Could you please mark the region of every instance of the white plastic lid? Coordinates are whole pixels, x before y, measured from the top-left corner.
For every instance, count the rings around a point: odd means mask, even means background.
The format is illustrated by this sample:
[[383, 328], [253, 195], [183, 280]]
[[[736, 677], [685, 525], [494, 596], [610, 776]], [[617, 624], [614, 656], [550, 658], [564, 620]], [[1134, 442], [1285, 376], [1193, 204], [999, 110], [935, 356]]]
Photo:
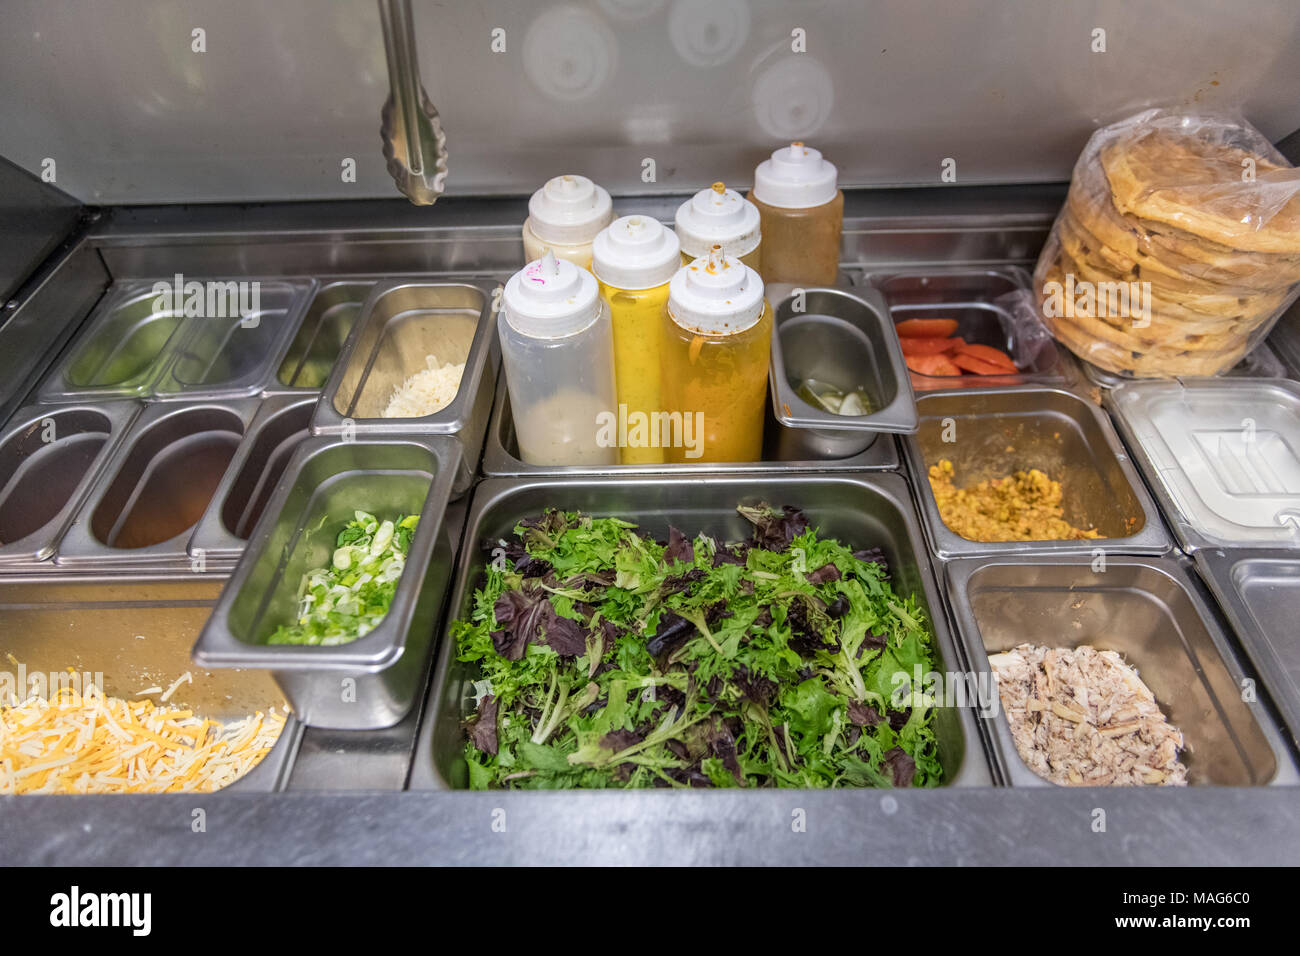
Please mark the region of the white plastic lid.
[[818, 150], [806, 146], [801, 142], [795, 142], [778, 150], [756, 167], [753, 195], [762, 202], [771, 206], [787, 208], [808, 208], [824, 204], [834, 199], [838, 191], [836, 167], [824, 159]]
[[592, 274], [568, 261], [556, 258], [548, 248], [543, 257], [528, 264], [506, 282], [503, 297], [503, 306], [507, 321], [518, 333], [535, 338], [558, 338], [573, 334], [589, 326], [599, 314], [601, 307], [597, 282]]
[[764, 307], [764, 286], [759, 274], [736, 258], [725, 256], [720, 245], [715, 245], [707, 258], [701, 257], [682, 267], [672, 278], [669, 288], [668, 313], [675, 323], [685, 329], [702, 334], [727, 335], [739, 333], [754, 326], [761, 317]]
[[618, 289], [633, 290], [652, 289], [668, 282], [680, 267], [680, 246], [676, 235], [651, 216], [632, 215], [617, 219], [597, 235], [593, 243], [593, 272], [603, 282]]
[[716, 182], [710, 187], [700, 191], [678, 208], [675, 220], [677, 236], [685, 253], [693, 258], [707, 256], [713, 244], [721, 245], [726, 255], [734, 257], [744, 256], [753, 251], [760, 243], [760, 215], [758, 209], [734, 190], [727, 189], [722, 182]]
[[530, 197], [528, 226], [539, 240], [567, 244], [579, 244], [591, 241], [599, 231], [607, 226], [613, 217], [610, 194], [587, 177], [576, 175], [564, 175], [551, 179]]

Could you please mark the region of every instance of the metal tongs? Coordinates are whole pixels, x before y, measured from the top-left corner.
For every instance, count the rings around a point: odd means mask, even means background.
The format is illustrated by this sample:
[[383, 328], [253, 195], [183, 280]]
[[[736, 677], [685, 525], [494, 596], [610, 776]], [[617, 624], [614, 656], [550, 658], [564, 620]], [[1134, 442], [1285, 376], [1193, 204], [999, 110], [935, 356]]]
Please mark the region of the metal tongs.
[[381, 132], [387, 167], [401, 193], [416, 205], [430, 205], [443, 193], [447, 171], [446, 139], [437, 109], [429, 99], [420, 80], [410, 0], [378, 0], [385, 45], [391, 92], [383, 107]]

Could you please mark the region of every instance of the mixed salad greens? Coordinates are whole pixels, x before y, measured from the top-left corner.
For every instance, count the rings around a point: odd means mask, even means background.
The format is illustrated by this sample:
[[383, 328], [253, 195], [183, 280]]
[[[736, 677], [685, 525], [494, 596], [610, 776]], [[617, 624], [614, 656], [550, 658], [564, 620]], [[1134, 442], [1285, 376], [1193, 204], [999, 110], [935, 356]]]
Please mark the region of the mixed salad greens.
[[354, 511], [354, 517], [337, 536], [330, 566], [313, 569], [304, 575], [299, 588], [298, 618], [294, 624], [279, 626], [266, 641], [270, 644], [338, 645], [351, 642], [367, 634], [382, 621], [392, 601], [418, 521], [418, 515], [399, 516], [394, 520], [381, 520], [365, 511]]
[[933, 669], [930, 632], [915, 601], [894, 594], [880, 550], [858, 551], [819, 535], [797, 508], [739, 507], [754, 528], [751, 540], [730, 546], [702, 533], [690, 540], [674, 527], [665, 543], [644, 535], [629, 521], [555, 511], [519, 523], [511, 540], [486, 543], [494, 555], [468, 618], [451, 626], [459, 660], [477, 665], [482, 678], [474, 682], [475, 712], [466, 722], [469, 783], [472, 788], [933, 786], [941, 780], [931, 702], [910, 685], [916, 665], [924, 675]]

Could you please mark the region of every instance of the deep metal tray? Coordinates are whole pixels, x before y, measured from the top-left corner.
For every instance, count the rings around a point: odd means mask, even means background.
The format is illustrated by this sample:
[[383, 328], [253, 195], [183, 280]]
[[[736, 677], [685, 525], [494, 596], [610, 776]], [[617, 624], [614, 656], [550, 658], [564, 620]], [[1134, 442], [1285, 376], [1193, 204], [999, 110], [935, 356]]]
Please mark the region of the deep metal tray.
[[189, 546], [208, 547], [194, 533], [236, 453], [259, 406], [259, 399], [184, 403], [152, 403], [141, 412], [114, 451], [57, 548], [56, 562], [63, 568], [100, 569], [116, 567], [180, 568], [190, 566]]
[[[473, 481], [491, 408], [499, 360], [499, 347], [493, 306], [497, 284], [490, 280], [440, 281], [391, 280], [375, 284], [318, 401], [312, 425], [314, 434], [396, 435], [400, 434], [448, 435], [462, 447], [461, 464], [453, 492], [459, 496]], [[385, 418], [381, 416], [395, 386], [425, 367], [428, 353], [445, 362], [466, 363], [456, 397], [442, 411], [416, 418]]]
[[[1184, 733], [1189, 783], [1243, 786], [1296, 783], [1300, 776], [1272, 720], [1258, 703], [1242, 701], [1244, 673], [1187, 569], [1174, 558], [1107, 556], [1104, 569], [1094, 570], [1093, 558], [1077, 556], [1012, 556], [954, 561], [945, 566], [947, 590], [965, 652], [978, 681], [995, 687], [988, 656], [1027, 643], [1059, 647], [1092, 646], [1121, 653], [1153, 692], [1164, 714]], [[989, 734], [996, 760], [1008, 782], [1015, 786], [1054, 786], [1031, 771], [1020, 758], [1000, 706]]]
[[57, 544], [108, 458], [141, 406], [132, 400], [108, 403], [28, 407], [17, 412], [0, 435], [0, 565], [12, 563], [23, 565], [45, 561], [53, 555]]
[[362, 305], [375, 283], [374, 279], [323, 281], [312, 298], [283, 359], [265, 390], [265, 394], [298, 393], [316, 394], [324, 387], [352, 329], [360, 317]]
[[[892, 584], [900, 594], [914, 597], [930, 618], [935, 636], [936, 665], [940, 670], [957, 671], [962, 662], [948, 628], [904, 479], [897, 475], [838, 475], [665, 477], [560, 477], [483, 481], [474, 490], [456, 583], [446, 618], [466, 617], [487, 561], [480, 544], [508, 535], [518, 521], [552, 507], [635, 520], [649, 532], [665, 538], [670, 523], [680, 528], [711, 533], [723, 541], [746, 538], [750, 529], [735, 510], [737, 504], [764, 501], [801, 506], [822, 532], [857, 547], [881, 547], [889, 564]], [[463, 753], [465, 737], [460, 723], [472, 707], [472, 669], [456, 660], [456, 646], [445, 628], [410, 779], [411, 789], [463, 789], [467, 784]], [[987, 786], [993, 781], [983, 754], [973, 708], [940, 706], [936, 733], [949, 786]]]
[[[226, 582], [224, 576], [191, 574], [159, 575], [121, 574], [110, 576], [35, 575], [0, 577], [0, 667], [9, 670], [21, 663], [29, 673], [67, 673], [70, 667], [78, 676], [103, 674], [103, 693], [131, 700], [150, 685], [166, 688], [188, 671], [193, 681], [181, 685], [168, 702], [207, 718], [227, 721], [284, 706], [284, 696], [265, 672], [207, 672], [192, 666], [188, 651]], [[276, 744], [260, 763], [225, 791], [269, 792], [284, 789], [301, 736], [302, 725], [290, 714]]]
[[249, 425], [245, 436], [219, 483], [202, 518], [196, 526], [188, 549], [192, 566], [211, 560], [230, 562], [241, 555], [255, 526], [276, 488], [297, 445], [310, 436], [310, 421], [316, 402], [315, 392], [308, 394], [273, 396], [263, 401]]
[[1293, 739], [1300, 745], [1300, 632], [1295, 620], [1300, 611], [1300, 552], [1293, 550], [1235, 550], [1203, 549], [1194, 554], [1195, 563], [1289, 727]]
[[780, 458], [777, 440], [779, 426], [768, 404], [764, 436], [764, 460], [759, 462], [697, 464], [687, 463], [590, 466], [542, 466], [525, 463], [519, 456], [507, 389], [503, 387], [498, 390], [485, 442], [481, 470], [487, 477], [562, 476], [599, 475], [626, 476], [653, 474], [701, 475], [726, 473], [769, 474], [818, 471], [823, 472], [897, 470], [900, 466], [900, 457], [893, 436], [881, 435], [862, 452], [845, 459], [785, 461]]
[[[1102, 550], [1108, 553], [1163, 554], [1173, 546], [1158, 512], [1105, 414], [1085, 399], [1064, 389], [1038, 387], [932, 392], [918, 398], [919, 432], [903, 440], [909, 471], [932, 549], [941, 558], [1020, 553], [1063, 554]], [[958, 487], [1036, 467], [1062, 483], [1064, 518], [1077, 527], [1094, 527], [1103, 535], [1098, 539], [982, 542], [962, 538], [944, 524], [929, 484], [929, 466], [944, 458], [953, 460]]]
[[[446, 436], [361, 436], [349, 441], [313, 436], [298, 444], [281, 481], [254, 530], [247, 549], [194, 648], [194, 661], [209, 667], [270, 669], [298, 716], [305, 724], [340, 729], [384, 728], [399, 722], [416, 702], [451, 570], [453, 549], [441, 526], [459, 464], [459, 446]], [[380, 516], [419, 513], [421, 518], [388, 612], [371, 632], [350, 643], [335, 646], [269, 645], [264, 641], [278, 625], [296, 620], [300, 582], [305, 572], [329, 560], [338, 533], [358, 508]]]

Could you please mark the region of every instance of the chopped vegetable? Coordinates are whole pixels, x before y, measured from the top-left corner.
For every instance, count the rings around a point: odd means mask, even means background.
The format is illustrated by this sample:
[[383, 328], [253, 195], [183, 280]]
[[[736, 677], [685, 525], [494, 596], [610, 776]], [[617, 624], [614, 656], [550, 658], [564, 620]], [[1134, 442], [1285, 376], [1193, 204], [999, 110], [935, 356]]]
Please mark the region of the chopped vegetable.
[[958, 323], [956, 319], [942, 319], [938, 318], [924, 319], [906, 319], [896, 324], [895, 328], [900, 338], [909, 336], [946, 338], [952, 336], [957, 331]]
[[351, 642], [367, 634], [383, 620], [392, 601], [418, 521], [418, 515], [400, 516], [395, 520], [380, 520], [367, 512], [355, 511], [353, 519], [339, 532], [329, 566], [315, 569], [304, 575], [299, 590], [299, 610], [296, 623], [279, 626], [267, 640], [268, 644], [337, 645]]
[[795, 393], [812, 407], [835, 414], [850, 416], [867, 415], [872, 407], [870, 398], [864, 389], [860, 388], [847, 393], [833, 386], [815, 379], [808, 378], [800, 386]]
[[644, 535], [630, 521], [554, 511], [520, 523], [504, 546], [505, 562], [488, 566], [468, 617], [451, 625], [458, 660], [479, 668], [465, 750], [471, 788], [933, 786], [942, 779], [934, 730], [934, 702], [910, 690], [909, 680], [934, 668], [930, 633], [916, 601], [893, 593], [880, 551], [858, 551], [820, 535], [798, 508], [739, 507], [754, 529], [750, 540], [730, 546], [702, 532], [692, 539], [671, 528], [666, 544]]
[[1017, 373], [1018, 369], [1014, 362], [1003, 352], [993, 347], [976, 343], [963, 343], [958, 351], [993, 365], [1001, 367], [1009, 374]]
[[904, 355], [930, 355], [951, 352], [966, 343], [959, 337], [946, 338], [930, 337], [903, 336], [899, 339]]
[[909, 369], [920, 374], [932, 376], [957, 376], [962, 374], [961, 369], [954, 364], [946, 355], [905, 355], [905, 361]]
[[990, 363], [965, 352], [958, 352], [948, 357], [952, 364], [963, 370], [980, 375], [1004, 375], [1008, 373], [1004, 367]]

